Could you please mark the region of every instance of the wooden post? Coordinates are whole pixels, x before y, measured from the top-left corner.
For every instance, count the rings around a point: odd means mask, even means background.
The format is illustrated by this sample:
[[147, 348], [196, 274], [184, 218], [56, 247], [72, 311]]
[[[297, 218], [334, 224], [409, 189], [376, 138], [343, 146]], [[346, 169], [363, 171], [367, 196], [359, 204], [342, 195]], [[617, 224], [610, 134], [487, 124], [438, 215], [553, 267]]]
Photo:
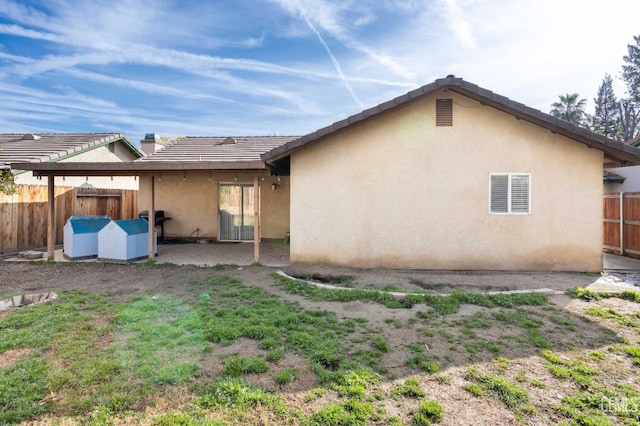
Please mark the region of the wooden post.
[[259, 216], [259, 205], [260, 201], [259, 192], [259, 179], [257, 175], [254, 178], [254, 198], [253, 202], [254, 206], [254, 262], [259, 262], [260, 229], [259, 228], [260, 219]]
[[622, 190], [619, 195], [619, 201], [620, 229], [619, 228], [620, 235], [620, 255], [624, 255], [625, 251], [624, 240], [624, 219], [625, 221], [624, 214], [624, 193]]
[[47, 260], [55, 260], [56, 231], [55, 199], [55, 179], [54, 175], [48, 175], [48, 212], [47, 247]]
[[148, 214], [148, 248], [149, 246], [148, 257], [150, 261], [155, 259], [154, 235], [155, 227], [155, 208], [154, 204], [155, 182], [155, 176], [151, 175], [150, 178], [149, 190], [148, 197], [149, 195]]

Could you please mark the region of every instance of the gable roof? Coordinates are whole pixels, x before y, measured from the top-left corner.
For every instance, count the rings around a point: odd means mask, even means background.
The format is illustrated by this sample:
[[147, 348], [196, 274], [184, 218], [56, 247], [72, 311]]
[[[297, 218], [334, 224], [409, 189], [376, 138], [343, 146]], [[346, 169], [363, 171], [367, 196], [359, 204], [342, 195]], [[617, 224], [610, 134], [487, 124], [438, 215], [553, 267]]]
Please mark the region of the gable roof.
[[640, 164], [640, 151], [639, 149], [594, 133], [587, 129], [575, 125], [495, 93], [459, 78], [449, 76], [409, 92], [403, 95], [368, 109], [294, 140], [261, 156], [269, 166], [285, 171], [288, 169], [287, 160], [292, 153], [308, 145], [315, 143], [328, 136], [333, 135], [345, 129], [390, 111], [396, 110], [417, 100], [438, 93], [451, 92], [459, 94], [478, 101], [484, 105], [490, 106], [520, 119], [524, 120], [604, 152], [605, 159], [624, 166]]
[[13, 163], [35, 163], [56, 162], [91, 150], [111, 143], [119, 141], [138, 158], [142, 157], [142, 153], [126, 139], [125, 135], [118, 133], [71, 133], [67, 134], [0, 134], [0, 165], [9, 165]]

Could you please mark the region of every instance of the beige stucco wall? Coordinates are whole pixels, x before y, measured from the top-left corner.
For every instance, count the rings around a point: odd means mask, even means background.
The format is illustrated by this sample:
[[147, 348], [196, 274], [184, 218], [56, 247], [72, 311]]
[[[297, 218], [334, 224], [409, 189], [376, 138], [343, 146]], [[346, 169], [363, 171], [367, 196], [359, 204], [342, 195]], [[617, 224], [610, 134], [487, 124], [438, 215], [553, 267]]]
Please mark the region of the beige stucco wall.
[[[315, 263], [362, 268], [393, 268], [471, 270], [549, 270], [600, 271], [602, 266], [602, 153], [454, 93], [440, 95], [453, 98], [453, 127], [435, 127], [435, 97], [427, 98], [339, 133], [295, 153], [291, 156], [291, 263], [296, 264]], [[489, 214], [489, 173], [531, 173], [531, 213], [523, 215]]]
[[[210, 174], [206, 172], [164, 173], [155, 177], [155, 202], [156, 210], [165, 210], [165, 215], [173, 218], [164, 225], [165, 236], [178, 238], [197, 237], [214, 239], [218, 238], [218, 184], [223, 183], [253, 184], [256, 173], [215, 172]], [[284, 177], [277, 179], [266, 172], [258, 172], [260, 192], [261, 238], [283, 238], [285, 233], [289, 231], [289, 179]], [[149, 202], [149, 190], [150, 178], [143, 175], [140, 179], [139, 204], [140, 210], [147, 210]], [[272, 189], [272, 183], [278, 184], [277, 190]]]
[[[57, 177], [55, 181], [56, 186], [68, 186], [77, 187], [83, 185], [91, 185], [96, 188], [138, 189], [138, 180], [134, 177], [125, 176], [101, 177], [94, 176], [92, 177]], [[120, 143], [115, 143], [113, 154], [106, 145], [68, 157], [59, 162], [129, 162], [133, 161], [137, 158], [133, 153]], [[31, 171], [16, 173], [15, 180], [17, 184], [34, 185], [47, 185], [46, 179], [39, 179], [33, 176]]]

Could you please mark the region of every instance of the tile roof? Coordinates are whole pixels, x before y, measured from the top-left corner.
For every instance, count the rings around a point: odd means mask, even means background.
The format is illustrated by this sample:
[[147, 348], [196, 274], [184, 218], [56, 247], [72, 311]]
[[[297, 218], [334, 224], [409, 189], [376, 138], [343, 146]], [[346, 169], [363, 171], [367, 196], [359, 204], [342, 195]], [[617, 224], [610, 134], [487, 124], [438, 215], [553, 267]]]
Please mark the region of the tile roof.
[[604, 183], [622, 183], [624, 182], [626, 178], [620, 175], [607, 170], [603, 170], [603, 179]]
[[35, 163], [54, 162], [115, 141], [120, 140], [138, 157], [142, 156], [141, 152], [128, 141], [123, 134], [115, 133], [72, 133], [66, 134], [0, 134], [0, 165], [7, 165], [11, 163]]
[[625, 142], [628, 145], [634, 146], [638, 147], [640, 144], [640, 133], [633, 138]]
[[190, 136], [181, 139], [151, 154], [135, 161], [139, 163], [158, 162], [233, 162], [237, 163], [246, 162], [262, 162], [261, 155], [300, 137], [298, 136], [259, 136], [237, 137], [196, 137]]
[[308, 144], [314, 143], [345, 128], [355, 125], [368, 119], [409, 104], [413, 101], [435, 93], [454, 92], [470, 98], [514, 116], [519, 119], [525, 120], [604, 152], [607, 159], [617, 162], [621, 165], [635, 165], [640, 164], [640, 151], [636, 148], [594, 133], [588, 130], [497, 94], [459, 78], [448, 76], [409, 92], [403, 95], [368, 109], [294, 140], [263, 155], [262, 159], [272, 166], [278, 166], [278, 162], [285, 159], [292, 153]]

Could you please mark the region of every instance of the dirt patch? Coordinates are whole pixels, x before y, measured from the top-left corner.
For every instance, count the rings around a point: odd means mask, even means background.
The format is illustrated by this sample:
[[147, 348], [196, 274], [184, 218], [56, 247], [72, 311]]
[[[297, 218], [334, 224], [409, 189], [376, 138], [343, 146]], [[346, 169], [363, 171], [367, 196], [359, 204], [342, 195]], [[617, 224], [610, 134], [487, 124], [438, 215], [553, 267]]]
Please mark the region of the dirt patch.
[[31, 353], [31, 349], [17, 349], [13, 350], [10, 350], [0, 353], [0, 369], [2, 369], [10, 367], [19, 361], [27, 356]]

